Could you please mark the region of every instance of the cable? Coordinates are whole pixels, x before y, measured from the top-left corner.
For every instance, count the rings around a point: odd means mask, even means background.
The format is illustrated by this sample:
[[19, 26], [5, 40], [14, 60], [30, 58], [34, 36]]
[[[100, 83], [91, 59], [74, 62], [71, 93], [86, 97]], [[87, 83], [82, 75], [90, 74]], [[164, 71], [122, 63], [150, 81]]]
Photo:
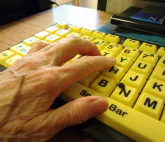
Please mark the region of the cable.
[[57, 2], [54, 1], [56, 0], [50, 0], [51, 5], [52, 4], [56, 4], [55, 5], [59, 6]]

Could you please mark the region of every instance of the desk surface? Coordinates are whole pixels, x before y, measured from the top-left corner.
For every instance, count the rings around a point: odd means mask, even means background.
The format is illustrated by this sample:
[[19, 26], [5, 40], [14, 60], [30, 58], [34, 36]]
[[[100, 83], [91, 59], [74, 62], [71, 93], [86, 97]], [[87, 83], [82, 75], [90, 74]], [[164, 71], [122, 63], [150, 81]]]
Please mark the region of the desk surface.
[[[67, 22], [67, 23], [91, 29], [96, 29], [106, 23], [110, 20], [111, 14], [106, 12], [89, 9], [85, 8], [77, 7], [69, 5], [61, 5], [63, 6], [56, 7], [46, 11], [28, 17], [11, 23], [0, 27], [0, 52], [10, 47], [11, 46], [16, 44], [21, 41], [50, 26], [57, 22]], [[76, 130], [75, 132], [74, 128], [69, 128], [65, 130], [64, 130], [51, 140], [51, 142], [95, 142], [92, 140], [84, 134]]]

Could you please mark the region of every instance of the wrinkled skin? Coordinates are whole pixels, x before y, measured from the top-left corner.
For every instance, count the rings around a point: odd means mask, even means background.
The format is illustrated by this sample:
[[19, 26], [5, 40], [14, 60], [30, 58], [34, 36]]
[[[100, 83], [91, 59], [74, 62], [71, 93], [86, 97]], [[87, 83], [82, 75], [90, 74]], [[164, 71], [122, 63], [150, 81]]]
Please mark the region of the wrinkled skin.
[[[105, 111], [108, 107], [108, 104], [106, 100], [100, 97], [95, 96], [91, 97], [83, 97], [68, 103], [63, 106], [56, 109], [50, 109], [50, 107], [58, 95], [72, 84], [88, 76], [97, 71], [108, 69], [115, 64], [115, 59], [106, 57], [102, 57], [94, 44], [86, 40], [71, 37], [50, 45], [40, 42], [36, 43], [25, 57], [17, 61], [9, 68], [0, 74], [0, 141], [9, 141], [40, 142], [48, 140], [62, 129], [68, 126], [82, 123], [89, 119], [98, 115]], [[64, 63], [74, 57], [77, 54], [85, 55], [82, 58], [66, 64]]]

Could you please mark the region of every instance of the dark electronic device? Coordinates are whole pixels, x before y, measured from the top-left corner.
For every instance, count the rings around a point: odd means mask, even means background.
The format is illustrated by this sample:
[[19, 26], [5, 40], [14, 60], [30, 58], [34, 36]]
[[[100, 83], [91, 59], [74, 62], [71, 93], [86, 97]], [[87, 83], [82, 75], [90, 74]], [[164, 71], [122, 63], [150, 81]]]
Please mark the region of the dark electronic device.
[[44, 10], [51, 8], [51, 5], [50, 0], [0, 0], [0, 25], [2, 25], [10, 22], [24, 17], [27, 16], [31, 15]]

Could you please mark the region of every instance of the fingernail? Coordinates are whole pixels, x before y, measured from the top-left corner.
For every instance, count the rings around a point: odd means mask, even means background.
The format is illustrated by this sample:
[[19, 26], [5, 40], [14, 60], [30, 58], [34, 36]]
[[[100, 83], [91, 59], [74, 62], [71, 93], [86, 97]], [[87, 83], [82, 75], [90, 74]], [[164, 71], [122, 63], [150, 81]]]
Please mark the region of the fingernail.
[[111, 62], [115, 64], [116, 63], [116, 59], [112, 57], [111, 58]]
[[91, 103], [91, 107], [92, 111], [99, 114], [102, 113], [107, 110], [108, 106], [108, 103], [106, 99], [100, 98], [96, 100]]

